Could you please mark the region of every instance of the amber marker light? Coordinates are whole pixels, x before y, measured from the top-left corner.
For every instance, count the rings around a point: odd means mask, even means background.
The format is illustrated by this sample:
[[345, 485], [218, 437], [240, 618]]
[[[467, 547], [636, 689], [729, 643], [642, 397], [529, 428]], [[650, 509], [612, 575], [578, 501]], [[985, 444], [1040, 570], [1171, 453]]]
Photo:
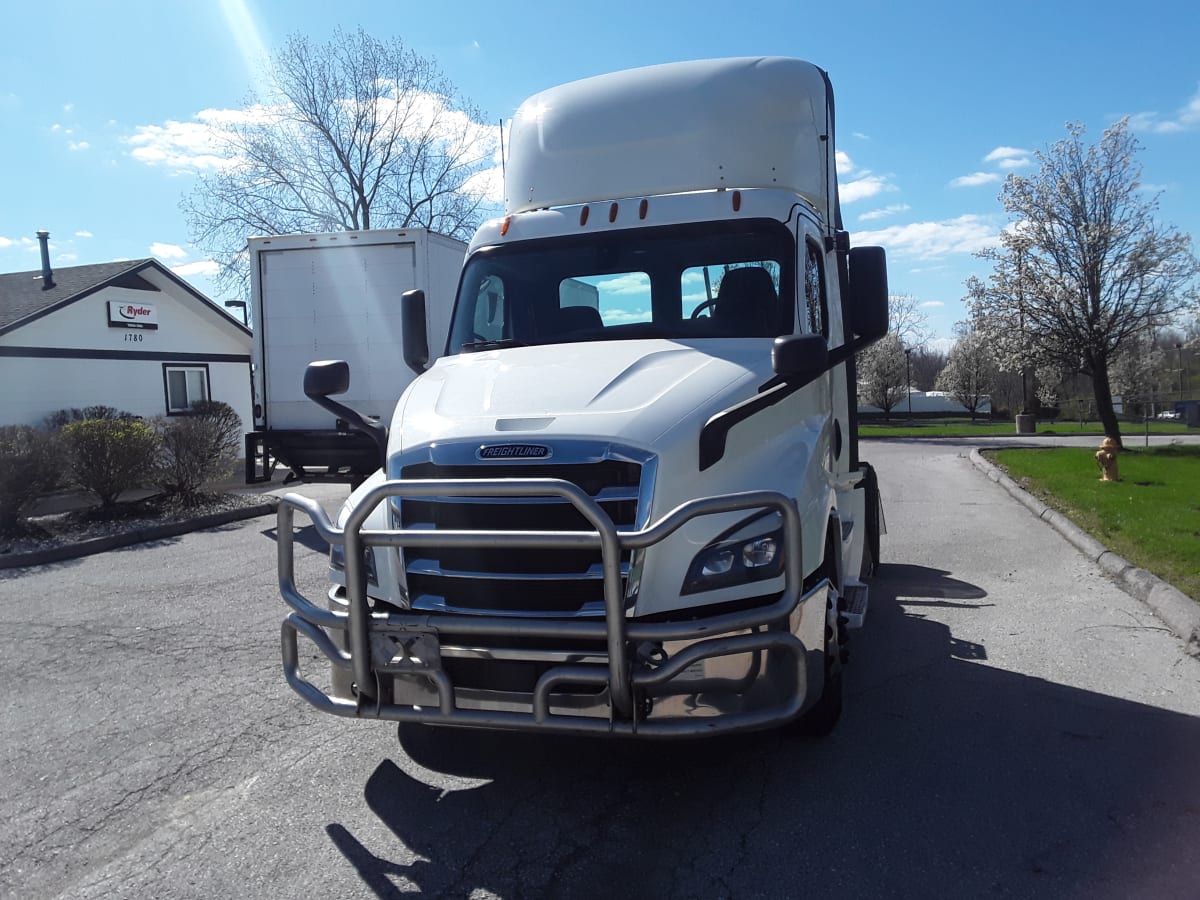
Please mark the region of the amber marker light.
[[735, 190], [732, 195], [732, 205], [733, 211], [737, 212], [740, 211], [742, 198], [741, 191]]

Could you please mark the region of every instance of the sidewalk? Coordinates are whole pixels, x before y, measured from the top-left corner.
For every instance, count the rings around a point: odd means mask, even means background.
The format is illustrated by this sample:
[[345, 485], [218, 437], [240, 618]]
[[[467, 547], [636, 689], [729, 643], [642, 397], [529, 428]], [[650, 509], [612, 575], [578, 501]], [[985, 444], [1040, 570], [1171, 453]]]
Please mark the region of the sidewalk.
[[998, 484], [1036, 516], [1046, 522], [1117, 582], [1120, 587], [1132, 596], [1146, 604], [1169, 629], [1186, 644], [1187, 652], [1200, 658], [1200, 604], [1173, 586], [1147, 571], [1136, 567], [1107, 548], [1068, 519], [1027, 492], [988, 460], [976, 448], [971, 450], [970, 459], [974, 467]]

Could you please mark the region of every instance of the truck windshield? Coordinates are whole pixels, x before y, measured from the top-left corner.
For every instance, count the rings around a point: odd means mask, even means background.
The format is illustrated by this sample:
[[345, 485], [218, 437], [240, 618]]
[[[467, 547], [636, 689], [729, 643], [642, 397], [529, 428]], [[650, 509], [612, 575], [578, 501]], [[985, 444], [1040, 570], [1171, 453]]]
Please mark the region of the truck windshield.
[[481, 250], [471, 257], [463, 274], [447, 348], [448, 355], [502, 347], [582, 341], [660, 338], [771, 337], [792, 332], [794, 243], [788, 228], [773, 219], [745, 222], [662, 227], [515, 243]]

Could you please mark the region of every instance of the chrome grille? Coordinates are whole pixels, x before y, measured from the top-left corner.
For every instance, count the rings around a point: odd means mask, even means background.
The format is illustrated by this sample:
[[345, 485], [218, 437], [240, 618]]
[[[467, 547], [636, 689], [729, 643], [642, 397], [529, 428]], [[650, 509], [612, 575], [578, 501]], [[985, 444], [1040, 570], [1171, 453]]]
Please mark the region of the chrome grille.
[[[603, 613], [603, 581], [600, 550], [531, 550], [434, 546], [406, 551], [406, 575], [410, 599], [416, 609], [579, 615]], [[581, 463], [543, 461], [508, 464], [485, 463], [448, 465], [424, 462], [404, 466], [399, 474], [402, 479], [557, 478], [574, 483], [592, 496], [618, 527], [636, 528], [643, 466], [636, 462], [607, 459]], [[425, 530], [454, 529], [510, 531], [591, 531], [589, 524], [571, 504], [558, 498], [506, 498], [436, 497], [398, 501], [400, 527]], [[630, 560], [628, 551], [621, 558], [622, 579], [627, 578]]]

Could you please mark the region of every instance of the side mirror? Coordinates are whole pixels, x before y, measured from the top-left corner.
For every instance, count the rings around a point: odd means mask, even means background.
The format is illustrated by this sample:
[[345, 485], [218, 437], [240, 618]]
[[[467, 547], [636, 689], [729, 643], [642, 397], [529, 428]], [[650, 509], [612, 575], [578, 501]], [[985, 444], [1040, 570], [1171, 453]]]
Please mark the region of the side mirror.
[[425, 296], [423, 290], [418, 289], [405, 292], [401, 297], [401, 316], [403, 355], [406, 364], [418, 375], [422, 374], [428, 367], [430, 357], [426, 328]]
[[848, 314], [850, 329], [861, 341], [864, 346], [884, 336], [888, 330], [888, 295], [886, 257], [883, 247], [857, 247], [849, 250], [849, 295]]
[[791, 381], [806, 384], [818, 377], [830, 368], [829, 350], [826, 339], [819, 335], [803, 334], [777, 337], [772, 348], [772, 365], [776, 374]]
[[319, 397], [338, 395], [345, 393], [350, 387], [350, 372], [348, 363], [343, 360], [325, 360], [312, 362], [306, 367], [303, 382], [303, 389], [306, 396], [315, 401]]
[[350, 384], [350, 371], [348, 363], [342, 360], [313, 361], [306, 367], [303, 380], [303, 389], [306, 396], [314, 402], [337, 417], [345, 420], [352, 428], [369, 436], [378, 447], [380, 468], [385, 464], [387, 451], [387, 428], [380, 423], [368, 418], [356, 410], [330, 398], [348, 391]]

